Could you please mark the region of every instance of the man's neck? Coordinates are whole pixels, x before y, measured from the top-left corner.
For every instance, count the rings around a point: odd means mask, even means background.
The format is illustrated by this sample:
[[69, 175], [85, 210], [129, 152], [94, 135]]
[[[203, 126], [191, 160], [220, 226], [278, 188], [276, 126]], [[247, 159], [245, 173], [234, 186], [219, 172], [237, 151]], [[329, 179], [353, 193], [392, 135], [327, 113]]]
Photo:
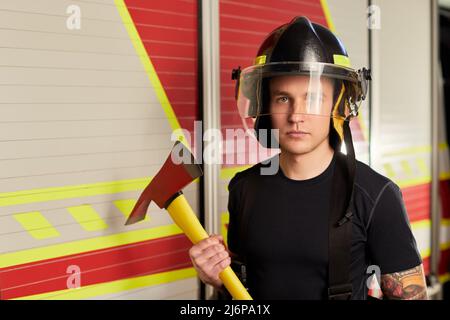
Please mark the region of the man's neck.
[[325, 142], [309, 153], [301, 154], [293, 154], [286, 151], [282, 150], [280, 156], [280, 166], [286, 177], [295, 180], [305, 180], [313, 178], [324, 172], [330, 164], [334, 154], [334, 150], [329, 145], [327, 140]]

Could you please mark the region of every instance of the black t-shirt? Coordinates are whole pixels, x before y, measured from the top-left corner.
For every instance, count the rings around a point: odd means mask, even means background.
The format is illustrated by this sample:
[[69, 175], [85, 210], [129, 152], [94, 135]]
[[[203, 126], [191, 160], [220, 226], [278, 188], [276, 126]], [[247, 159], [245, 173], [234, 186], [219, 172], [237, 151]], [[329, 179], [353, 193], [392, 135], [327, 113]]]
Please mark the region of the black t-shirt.
[[[328, 220], [332, 180], [335, 161], [335, 156], [325, 171], [316, 177], [305, 180], [291, 180], [283, 174], [281, 167], [275, 175], [261, 175], [261, 164], [257, 164], [246, 170], [235, 175], [229, 184], [229, 196], [228, 209], [230, 214], [228, 230], [228, 247], [233, 252], [239, 252], [240, 245], [247, 258], [247, 284], [251, 295], [256, 299], [327, 299], [328, 281]], [[397, 272], [413, 268], [422, 262], [417, 249], [399, 187], [392, 181], [376, 172], [364, 163], [357, 161], [355, 180], [354, 199], [352, 203], [353, 215], [352, 221], [351, 276], [353, 291], [352, 299], [366, 299], [368, 290], [366, 284], [368, 265], [378, 265], [382, 274]], [[245, 239], [239, 241], [239, 216], [244, 211], [248, 216], [248, 223], [245, 229]]]

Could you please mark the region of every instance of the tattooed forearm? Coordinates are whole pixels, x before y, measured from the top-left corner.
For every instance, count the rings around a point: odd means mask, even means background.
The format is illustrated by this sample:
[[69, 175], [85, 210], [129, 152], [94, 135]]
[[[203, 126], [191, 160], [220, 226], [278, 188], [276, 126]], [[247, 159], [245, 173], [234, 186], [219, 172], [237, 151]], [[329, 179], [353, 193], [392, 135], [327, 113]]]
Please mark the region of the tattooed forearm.
[[381, 278], [381, 286], [384, 297], [388, 299], [407, 300], [427, 300], [428, 298], [426, 288], [426, 284], [422, 265], [421, 265], [414, 268], [400, 272], [382, 275]]

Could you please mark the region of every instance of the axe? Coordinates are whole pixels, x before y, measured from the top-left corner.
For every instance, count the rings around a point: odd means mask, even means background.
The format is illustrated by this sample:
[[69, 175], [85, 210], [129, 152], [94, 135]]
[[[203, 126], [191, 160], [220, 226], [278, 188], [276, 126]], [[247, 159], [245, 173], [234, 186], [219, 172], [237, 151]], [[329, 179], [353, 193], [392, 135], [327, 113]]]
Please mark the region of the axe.
[[[126, 226], [135, 223], [144, 219], [149, 205], [153, 201], [161, 208], [165, 208], [175, 222], [191, 241], [195, 244], [209, 237], [209, 236], [199, 221], [183, 194], [181, 189], [203, 174], [199, 165], [194, 162], [194, 157], [186, 147], [178, 140], [173, 147], [171, 153], [160, 170], [141, 194], [129, 217], [126, 222]], [[218, 275], [226, 288], [234, 299], [239, 300], [252, 300], [250, 295], [229, 265]], [[180, 158], [184, 159], [188, 158], [188, 163], [178, 161]], [[177, 164], [172, 160], [176, 159]]]

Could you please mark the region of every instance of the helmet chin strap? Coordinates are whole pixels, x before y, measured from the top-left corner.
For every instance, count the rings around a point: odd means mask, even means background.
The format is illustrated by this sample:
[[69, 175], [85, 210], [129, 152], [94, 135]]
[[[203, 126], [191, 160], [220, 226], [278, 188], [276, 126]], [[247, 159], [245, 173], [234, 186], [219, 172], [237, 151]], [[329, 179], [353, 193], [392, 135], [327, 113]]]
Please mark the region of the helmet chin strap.
[[351, 260], [352, 210], [351, 204], [353, 193], [356, 162], [349, 123], [349, 119], [346, 119], [343, 124], [343, 128], [344, 142], [346, 146], [347, 156], [340, 152], [336, 152], [336, 165], [333, 175], [329, 225], [329, 258], [328, 275], [329, 279], [328, 298], [332, 300], [344, 300], [351, 299], [352, 295], [352, 285], [350, 275]]
[[351, 131], [350, 126], [350, 121], [346, 119], [344, 122], [344, 142], [346, 147], [347, 157], [348, 170], [349, 176], [351, 181], [349, 181], [349, 185], [353, 186], [355, 171], [356, 161], [354, 148], [353, 144]]

